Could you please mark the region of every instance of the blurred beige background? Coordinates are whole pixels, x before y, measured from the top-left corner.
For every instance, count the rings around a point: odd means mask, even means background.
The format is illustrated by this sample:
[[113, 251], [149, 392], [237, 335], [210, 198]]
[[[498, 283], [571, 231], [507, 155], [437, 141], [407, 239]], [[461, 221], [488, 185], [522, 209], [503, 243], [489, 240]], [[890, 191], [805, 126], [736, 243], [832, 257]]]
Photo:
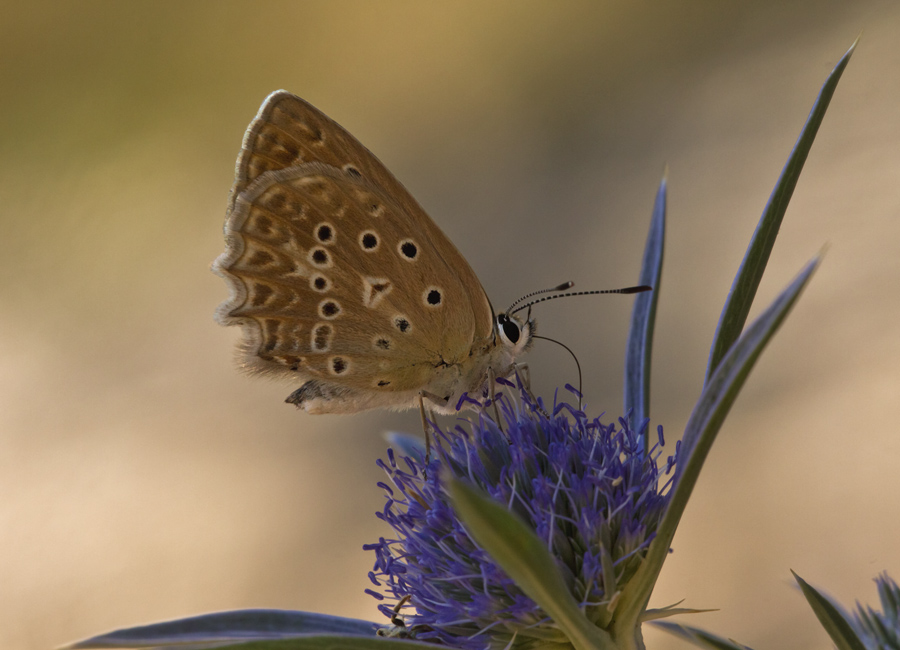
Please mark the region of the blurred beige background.
[[[572, 278], [580, 288], [615, 287], [635, 282], [656, 185], [669, 164], [669, 232], [655, 346], [652, 413], [674, 442], [699, 392], [711, 337], [730, 282], [777, 175], [828, 72], [862, 29], [863, 39], [835, 96], [791, 205], [758, 300], [765, 305], [826, 242], [831, 246], [820, 271], [750, 378], [705, 468], [652, 602], [720, 610], [687, 620], [760, 649], [831, 647], [791, 580], [790, 568], [843, 601], [876, 599], [872, 578], [884, 569], [900, 579], [900, 480], [898, 298], [900, 219], [900, 5], [892, 2], [390, 2], [4, 3], [0, 25], [0, 279], [0, 648], [42, 649], [113, 628], [217, 610], [258, 606], [302, 609], [381, 620], [365, 590], [373, 558], [360, 547], [386, 533], [372, 514], [383, 504], [376, 465], [387, 429], [419, 432], [417, 413], [310, 417], [281, 402], [294, 387], [241, 376], [232, 362], [238, 331], [217, 327], [211, 316], [227, 289], [207, 268], [221, 250], [223, 212], [243, 131], [268, 92], [284, 87], [315, 103], [381, 157], [467, 256], [499, 308], [526, 292]], [[620, 416], [623, 353], [631, 299], [613, 296], [551, 303], [536, 309], [542, 333], [563, 340], [580, 354], [591, 410]], [[552, 346], [538, 344], [529, 359], [539, 392], [574, 379], [571, 359]], [[648, 630], [654, 648], [686, 647], [672, 638]]]

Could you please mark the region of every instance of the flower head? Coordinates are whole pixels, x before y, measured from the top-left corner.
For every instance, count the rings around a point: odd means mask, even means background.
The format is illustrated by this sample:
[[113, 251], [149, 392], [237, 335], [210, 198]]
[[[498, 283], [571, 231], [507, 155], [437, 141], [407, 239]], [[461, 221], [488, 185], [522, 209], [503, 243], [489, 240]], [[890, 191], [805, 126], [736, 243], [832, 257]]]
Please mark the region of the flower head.
[[[549, 415], [540, 403], [523, 390], [519, 401], [500, 396], [503, 429], [483, 408], [479, 415], [450, 430], [437, 430], [437, 454], [424, 473], [421, 459], [397, 456], [389, 449], [387, 463], [379, 461], [394, 487], [382, 483], [387, 502], [379, 517], [391, 524], [397, 536], [365, 547], [376, 552], [376, 564], [369, 578], [388, 595], [379, 609], [398, 623], [395, 605], [414, 608], [414, 613], [401, 615], [403, 632], [420, 640], [431, 639], [468, 650], [568, 643], [567, 638], [476, 542], [456, 515], [442, 481], [442, 471], [468, 481], [519, 516], [548, 547], [571, 592], [590, 621], [602, 626], [615, 606], [617, 594], [637, 569], [667, 504], [666, 484], [661, 486], [657, 460], [662, 440], [645, 453], [643, 437], [621, 418], [618, 425], [604, 424], [565, 402], [555, 404]], [[369, 590], [378, 599], [385, 599], [383, 592]], [[667, 473], [675, 461], [669, 459]]]

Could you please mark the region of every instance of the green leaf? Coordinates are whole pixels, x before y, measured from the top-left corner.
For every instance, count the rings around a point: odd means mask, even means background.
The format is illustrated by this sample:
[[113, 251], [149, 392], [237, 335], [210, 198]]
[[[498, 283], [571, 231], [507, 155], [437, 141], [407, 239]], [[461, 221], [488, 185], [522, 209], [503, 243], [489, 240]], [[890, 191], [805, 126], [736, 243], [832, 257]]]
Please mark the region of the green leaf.
[[[227, 649], [234, 650], [435, 650], [435, 644], [392, 638], [325, 635], [310, 635], [301, 637], [286, 639], [254, 641], [202, 647], [215, 647], [221, 650]], [[177, 646], [172, 650], [197, 650], [197, 646], [192, 645], [187, 647]]]
[[643, 622], [653, 621], [677, 615], [705, 613], [716, 611], [716, 609], [700, 609], [671, 607], [666, 608], [650, 609], [645, 610], [640, 619]]
[[865, 646], [852, 627], [841, 610], [837, 607], [824, 595], [812, 587], [795, 573], [791, 571], [815, 614], [839, 650], [865, 650]]
[[677, 623], [669, 622], [654, 622], [653, 625], [683, 639], [688, 641], [699, 647], [715, 650], [751, 650], [748, 646], [742, 645], [732, 640], [722, 638], [695, 627]]
[[742, 331], [771, 252], [786, 210], [809, 152], [839, 80], [859, 40], [857, 39], [834, 68], [822, 88], [764, 210], [734, 281], [718, 324], [711, 348], [706, 375], [707, 381], [711, 378], [723, 357]]
[[706, 385], [687, 423], [679, 452], [679, 459], [668, 506], [642, 564], [626, 586], [614, 616], [613, 629], [634, 627], [647, 603], [670, 547], [671, 542], [707, 455], [728, 413], [758, 358], [793, 306], [818, 265], [818, 258], [814, 258], [792, 282], [743, 334], [723, 359], [713, 376]]
[[379, 626], [373, 622], [299, 611], [264, 609], [249, 609], [220, 612], [117, 630], [67, 645], [65, 649], [106, 648], [168, 647], [189, 644], [216, 644], [295, 637], [302, 634], [341, 634], [374, 637]]
[[[692, 488], [703, 462], [728, 411], [735, 400], [749, 373], [762, 351], [784, 320], [819, 265], [820, 260], [818, 256], [812, 259], [791, 283], [747, 330], [722, 361], [713, 376], [707, 383], [685, 428], [685, 432], [681, 442], [681, 459], [676, 470], [673, 501], [679, 500], [679, 494], [685, 490], [688, 483]], [[685, 494], [684, 503], [688, 500]]]
[[[645, 247], [638, 285], [653, 286], [653, 291], [637, 294], [633, 308], [626, 353], [624, 392], [624, 413], [632, 412], [631, 421], [637, 427], [649, 416], [650, 400], [650, 382], [652, 345], [656, 311], [659, 296], [664, 248], [667, 186], [667, 181], [664, 175], [658, 190]], [[644, 437], [645, 451], [648, 447], [647, 436]]]
[[474, 539], [524, 592], [548, 614], [578, 650], [611, 649], [615, 647], [608, 634], [587, 619], [567, 587], [553, 557], [544, 544], [524, 522], [504, 507], [478, 490], [454, 478], [449, 478], [445, 481], [456, 512]]

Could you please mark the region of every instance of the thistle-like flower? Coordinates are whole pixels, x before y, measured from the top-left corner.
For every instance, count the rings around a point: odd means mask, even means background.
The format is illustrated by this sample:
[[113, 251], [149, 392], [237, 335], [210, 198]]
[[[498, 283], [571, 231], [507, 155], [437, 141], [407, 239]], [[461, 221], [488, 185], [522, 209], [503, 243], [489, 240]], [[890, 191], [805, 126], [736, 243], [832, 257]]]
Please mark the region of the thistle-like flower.
[[390, 449], [387, 462], [379, 461], [392, 485], [382, 484], [387, 502], [379, 516], [392, 526], [397, 537], [366, 546], [376, 554], [375, 568], [369, 579], [382, 590], [368, 592], [383, 602], [378, 608], [396, 624], [392, 631], [421, 640], [438, 640], [449, 646], [472, 649], [516, 647], [523, 648], [570, 643], [565, 634], [475, 540], [455, 510], [445, 482], [451, 475], [476, 487], [516, 515], [545, 544], [569, 590], [588, 620], [601, 628], [607, 626], [621, 590], [638, 569], [667, 504], [666, 492], [675, 458], [670, 457], [660, 473], [657, 464], [663, 437], [646, 453], [643, 437], [623, 418], [607, 425], [562, 401], [549, 411], [522, 389], [520, 400], [498, 398], [503, 411], [499, 424], [485, 411], [451, 430], [437, 430], [436, 456], [425, 471], [421, 455], [399, 457]]

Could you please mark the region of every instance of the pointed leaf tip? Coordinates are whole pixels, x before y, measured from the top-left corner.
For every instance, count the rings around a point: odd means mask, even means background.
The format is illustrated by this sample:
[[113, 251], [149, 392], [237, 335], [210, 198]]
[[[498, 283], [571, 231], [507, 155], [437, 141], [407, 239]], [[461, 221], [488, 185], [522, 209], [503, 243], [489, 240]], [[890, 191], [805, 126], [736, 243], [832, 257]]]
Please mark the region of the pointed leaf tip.
[[[652, 364], [652, 346], [664, 254], [666, 203], [666, 180], [664, 176], [658, 188], [644, 250], [639, 282], [642, 287], [652, 287], [650, 293], [640, 295], [634, 302], [626, 350], [624, 396], [624, 414], [631, 413], [631, 423], [641, 423], [649, 416], [650, 404], [650, 376]], [[645, 437], [644, 444], [645, 451], [650, 447]]]
[[698, 647], [710, 650], [752, 650], [747, 646], [740, 644], [733, 640], [714, 635], [699, 628], [679, 623], [664, 621], [655, 621], [651, 623], [653, 626], [666, 631], [687, 641]]
[[711, 378], [721, 360], [742, 332], [778, 234], [789, 203], [837, 85], [855, 47], [856, 41], [835, 66], [822, 86], [764, 209], [732, 284], [718, 323], [710, 351], [706, 375], [707, 381]]
[[826, 596], [810, 585], [791, 570], [794, 577], [816, 616], [839, 650], [865, 650], [865, 644], [858, 636], [841, 610]]

